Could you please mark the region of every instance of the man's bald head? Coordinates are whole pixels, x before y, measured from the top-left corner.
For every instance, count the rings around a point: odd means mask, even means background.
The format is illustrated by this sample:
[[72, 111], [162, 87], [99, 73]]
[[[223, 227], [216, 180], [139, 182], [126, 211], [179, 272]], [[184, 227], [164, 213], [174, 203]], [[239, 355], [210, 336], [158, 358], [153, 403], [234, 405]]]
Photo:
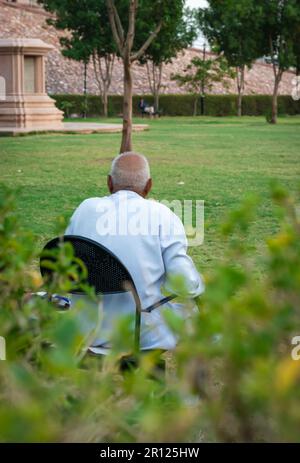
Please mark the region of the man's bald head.
[[133, 152], [126, 152], [117, 156], [112, 162], [110, 174], [108, 178], [108, 186], [111, 193], [121, 190], [129, 190], [134, 191], [145, 197], [151, 189], [152, 183], [150, 176], [150, 169], [148, 161], [143, 155]]

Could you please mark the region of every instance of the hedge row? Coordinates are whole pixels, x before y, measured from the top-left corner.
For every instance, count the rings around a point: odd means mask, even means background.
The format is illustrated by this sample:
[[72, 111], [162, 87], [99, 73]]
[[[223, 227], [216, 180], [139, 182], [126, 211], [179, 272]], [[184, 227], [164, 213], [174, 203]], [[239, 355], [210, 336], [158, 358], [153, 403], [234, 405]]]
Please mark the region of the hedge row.
[[[170, 116], [189, 116], [193, 115], [194, 99], [193, 95], [160, 95], [160, 108], [163, 115]], [[236, 95], [210, 95], [205, 97], [205, 115], [214, 116], [231, 116], [237, 114], [237, 99]], [[265, 115], [270, 112], [272, 96], [268, 95], [248, 95], [243, 97], [243, 114], [254, 116]], [[80, 115], [84, 111], [84, 95], [67, 94], [69, 95], [51, 95], [56, 101], [56, 105], [71, 115], [74, 114]], [[294, 101], [290, 95], [278, 96], [278, 110], [280, 115], [291, 115], [300, 114], [300, 101]], [[87, 116], [102, 116], [102, 104], [99, 96], [89, 95], [87, 98]], [[122, 114], [122, 96], [117, 95], [109, 96], [109, 116], [118, 116]], [[141, 96], [133, 96], [133, 109], [134, 115], [139, 115], [138, 102]], [[153, 102], [153, 97], [149, 95], [142, 96], [150, 106]], [[198, 114], [200, 114], [200, 98], [198, 104]]]

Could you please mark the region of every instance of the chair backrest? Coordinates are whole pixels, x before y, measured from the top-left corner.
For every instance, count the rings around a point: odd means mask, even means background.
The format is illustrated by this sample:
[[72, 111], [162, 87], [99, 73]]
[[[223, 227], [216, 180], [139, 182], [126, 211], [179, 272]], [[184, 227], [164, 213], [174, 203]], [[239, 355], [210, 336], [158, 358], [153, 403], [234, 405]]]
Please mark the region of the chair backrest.
[[[60, 243], [70, 242], [74, 251], [74, 256], [82, 261], [86, 267], [88, 275], [87, 282], [90, 286], [94, 288], [96, 293], [108, 294], [124, 292], [130, 290], [136, 292], [135, 286], [131, 275], [121, 261], [109, 250], [95, 241], [80, 236], [66, 235], [62, 237], [55, 238], [46, 244], [40, 258], [40, 269], [43, 277], [51, 278], [53, 271], [43, 265], [43, 260], [49, 258], [44, 251], [51, 251], [59, 248]], [[49, 259], [55, 260], [55, 255]], [[80, 293], [80, 291], [74, 291], [74, 293]]]

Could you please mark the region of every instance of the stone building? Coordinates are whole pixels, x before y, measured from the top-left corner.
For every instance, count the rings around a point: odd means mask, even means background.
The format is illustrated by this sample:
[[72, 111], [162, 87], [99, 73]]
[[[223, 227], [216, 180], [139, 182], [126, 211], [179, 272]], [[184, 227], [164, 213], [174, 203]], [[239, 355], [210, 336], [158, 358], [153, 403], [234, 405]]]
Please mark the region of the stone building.
[[[52, 94], [73, 93], [83, 93], [84, 71], [82, 64], [66, 58], [61, 55], [59, 38], [63, 34], [45, 23], [49, 14], [43, 10], [36, 0], [0, 0], [0, 38], [38, 38], [54, 47], [47, 57], [47, 76], [46, 87], [48, 92]], [[272, 66], [261, 62], [256, 62], [251, 69], [246, 72], [245, 81], [245, 94], [271, 94], [273, 87], [273, 73]], [[173, 62], [165, 66], [163, 72], [163, 84], [162, 93], [186, 93], [183, 89], [178, 87], [176, 83], [169, 78], [172, 73], [181, 72], [194, 56], [202, 56], [202, 50], [195, 48], [190, 48], [181, 53]], [[142, 66], [134, 65], [134, 94], [150, 94], [146, 69]], [[123, 89], [122, 64], [117, 61], [114, 68], [112, 83], [110, 91], [111, 94], [122, 94]], [[291, 94], [293, 74], [292, 72], [286, 72], [283, 76], [279, 94]], [[97, 84], [92, 65], [88, 65], [87, 89], [90, 94], [98, 94]], [[229, 89], [225, 89], [219, 84], [215, 84], [211, 92], [217, 94], [236, 93], [236, 84], [232, 80]]]

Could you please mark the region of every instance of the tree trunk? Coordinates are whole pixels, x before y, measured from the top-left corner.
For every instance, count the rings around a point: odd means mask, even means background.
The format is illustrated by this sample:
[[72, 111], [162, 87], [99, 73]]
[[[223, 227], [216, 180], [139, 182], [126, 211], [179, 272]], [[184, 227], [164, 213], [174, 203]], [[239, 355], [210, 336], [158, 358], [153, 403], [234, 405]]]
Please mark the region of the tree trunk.
[[132, 82], [131, 63], [140, 59], [160, 31], [163, 23], [161, 19], [155, 30], [153, 30], [139, 50], [133, 53], [132, 52], [135, 34], [135, 26], [136, 12], [138, 8], [138, 0], [129, 0], [129, 13], [127, 29], [127, 34], [125, 35], [121, 20], [113, 0], [106, 0], [108, 10], [108, 14], [113, 36], [120, 55], [123, 61], [124, 71], [124, 86], [123, 109], [123, 126], [121, 147], [119, 152], [132, 151]]
[[154, 107], [156, 114], [159, 110], [159, 91], [156, 91], [154, 95]]
[[193, 116], [197, 116], [197, 110], [198, 100], [198, 96], [195, 96], [194, 101]]
[[131, 63], [129, 58], [124, 59], [124, 87], [123, 110], [123, 123], [122, 140], [120, 149], [120, 153], [132, 150], [132, 78]]
[[[149, 85], [150, 92], [152, 93], [154, 101], [154, 107], [156, 114], [159, 110], [159, 99], [161, 86], [162, 74], [163, 63], [158, 64], [160, 65], [155, 65], [153, 61], [147, 61], [146, 64], [147, 73]], [[152, 69], [149, 69], [151, 65]]]
[[274, 86], [272, 100], [272, 113], [270, 123], [275, 124], [277, 123], [278, 111], [278, 93], [280, 82], [282, 77], [283, 71], [280, 67], [277, 62], [276, 54], [274, 53], [274, 49], [272, 40], [272, 36], [270, 34], [269, 39], [270, 47], [272, 63], [273, 64], [274, 82]]
[[[205, 112], [205, 96], [202, 94], [200, 98], [201, 98], [200, 102], [201, 108], [201, 116], [204, 116]], [[196, 113], [195, 115], [197, 115]]]
[[86, 119], [87, 115], [87, 108], [88, 104], [87, 97], [87, 68], [88, 62], [86, 61], [84, 61], [84, 103], [83, 118]]
[[155, 99], [155, 111], [158, 112], [159, 110], [159, 99], [161, 86], [162, 76], [163, 62], [161, 62], [158, 66], [157, 72], [156, 75], [156, 83], [155, 88], [156, 86]]
[[244, 76], [245, 66], [242, 66], [237, 68], [237, 79], [238, 99], [238, 109], [237, 113], [238, 117], [241, 117], [242, 115], [242, 101], [244, 89]]
[[273, 94], [272, 99], [272, 113], [271, 122], [272, 124], [276, 124], [277, 123], [278, 111], [278, 92], [280, 80], [280, 76], [278, 75], [275, 79]]
[[104, 89], [103, 92], [102, 99], [103, 111], [103, 115], [106, 119], [108, 116], [108, 96], [107, 89]]
[[114, 65], [115, 55], [110, 55], [102, 56], [94, 51], [93, 55], [93, 59], [94, 71], [96, 79], [101, 97], [101, 102], [103, 110], [103, 116], [108, 118], [108, 94], [110, 87], [111, 83], [112, 73]]
[[237, 112], [238, 117], [241, 117], [242, 115], [242, 96], [241, 89], [238, 94], [238, 114]]

